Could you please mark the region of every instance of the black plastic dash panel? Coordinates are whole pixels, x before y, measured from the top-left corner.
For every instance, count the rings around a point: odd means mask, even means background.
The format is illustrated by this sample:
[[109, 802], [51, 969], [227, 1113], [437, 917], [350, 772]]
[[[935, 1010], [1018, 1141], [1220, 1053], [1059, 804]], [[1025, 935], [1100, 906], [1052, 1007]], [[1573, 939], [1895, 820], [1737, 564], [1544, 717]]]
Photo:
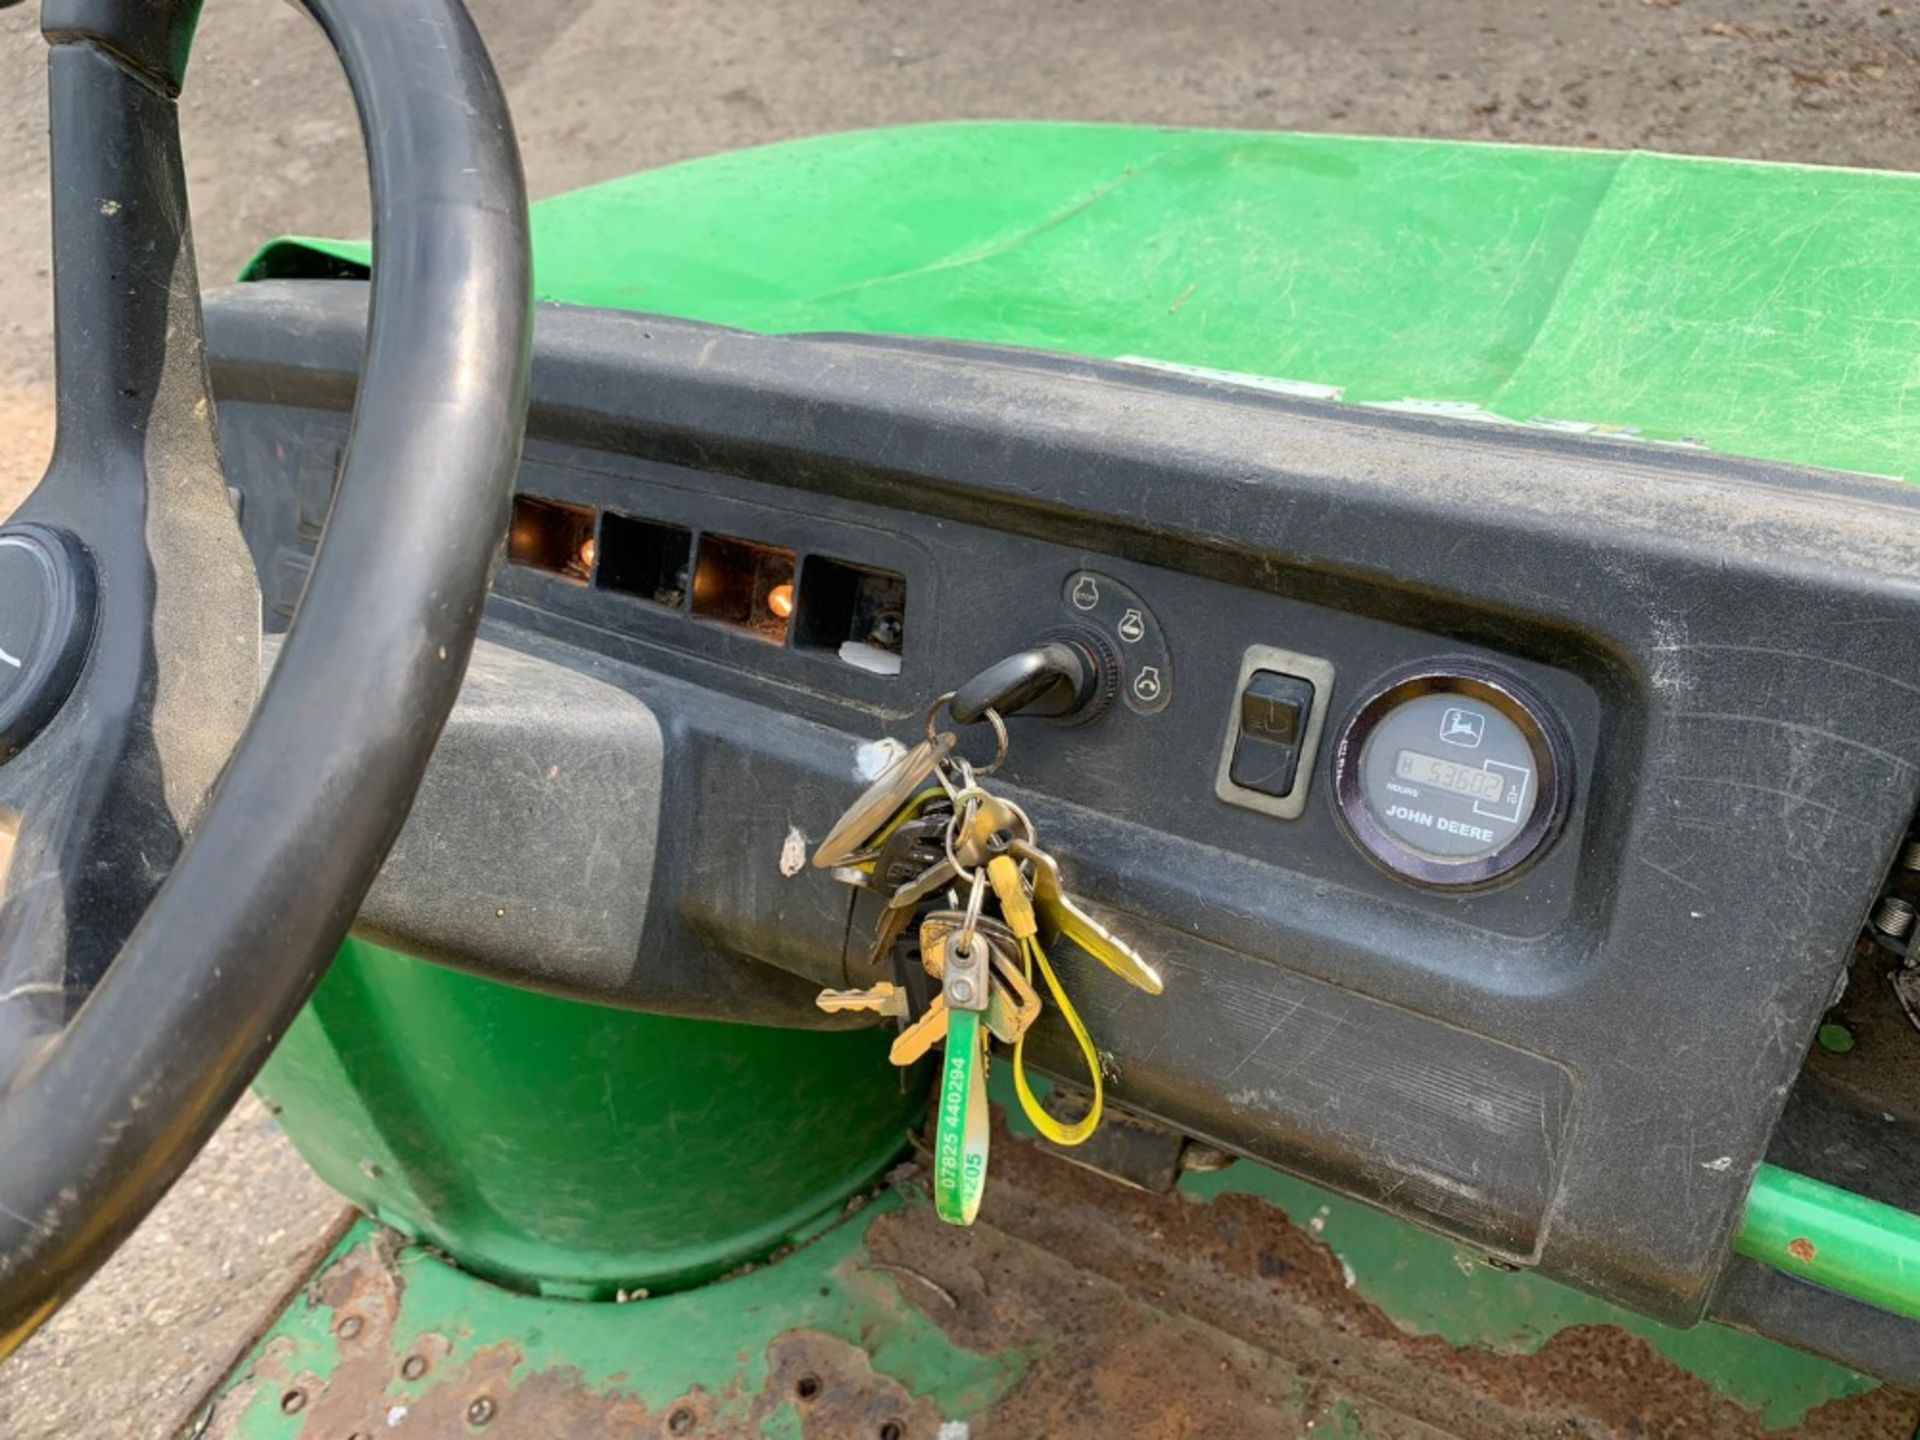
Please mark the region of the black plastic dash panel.
[[[1072, 576], [1106, 575], [1141, 599], [1164, 651], [1153, 705], [1114, 705], [1087, 727], [1019, 719], [1005, 779], [1089, 902], [1173, 974], [1164, 997], [1149, 1000], [1074, 965], [1094, 1028], [1113, 1049], [1121, 1101], [1672, 1321], [1699, 1315], [1805, 1048], [1920, 790], [1920, 493], [1896, 485], [1646, 447], [1366, 413], [1140, 369], [924, 342], [747, 336], [649, 317], [549, 308], [540, 313], [524, 493], [792, 551], [904, 577], [907, 599], [899, 675], [870, 674], [789, 636], [781, 645], [664, 605], [511, 565], [497, 579], [492, 634], [553, 665], [586, 671], [640, 698], [661, 718], [667, 782], [648, 918], [630, 974], [595, 999], [707, 1015], [723, 969], [737, 1018], [818, 1024], [770, 986], [764, 1010], [741, 1009], [756, 965], [839, 984], [849, 978], [848, 898], [823, 876], [778, 866], [789, 833], [817, 838], [859, 788], [862, 746], [917, 733], [925, 700], [1070, 618]], [[1334, 819], [1324, 743], [1298, 821], [1227, 803], [1214, 792], [1243, 657], [1253, 644], [1326, 659], [1333, 726], [1398, 666], [1460, 660], [1516, 676], [1566, 728], [1572, 789], [1566, 823], [1535, 864], [1479, 894], [1442, 895], [1400, 882], [1363, 856]], [[300, 517], [358, 360], [363, 287], [333, 282], [248, 286], [209, 311], [224, 437], [263, 574], [311, 546]]]

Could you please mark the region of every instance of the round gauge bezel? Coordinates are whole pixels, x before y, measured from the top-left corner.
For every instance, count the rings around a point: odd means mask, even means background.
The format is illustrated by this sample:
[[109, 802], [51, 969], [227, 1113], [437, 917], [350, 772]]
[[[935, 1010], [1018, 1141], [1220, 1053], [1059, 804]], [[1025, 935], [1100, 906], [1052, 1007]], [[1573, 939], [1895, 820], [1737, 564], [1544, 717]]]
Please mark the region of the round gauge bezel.
[[[1343, 826], [1362, 852], [1395, 877], [1424, 888], [1460, 893], [1484, 889], [1506, 881], [1541, 856], [1564, 826], [1572, 798], [1572, 751], [1561, 722], [1544, 700], [1514, 676], [1481, 662], [1426, 662], [1389, 674], [1365, 697], [1343, 724], [1332, 758], [1335, 806]], [[1360, 758], [1372, 733], [1386, 717], [1404, 703], [1435, 692], [1457, 694], [1490, 706], [1514, 723], [1529, 746], [1535, 765], [1537, 798], [1527, 820], [1510, 840], [1490, 854], [1450, 862], [1409, 846], [1375, 817], [1362, 788]]]

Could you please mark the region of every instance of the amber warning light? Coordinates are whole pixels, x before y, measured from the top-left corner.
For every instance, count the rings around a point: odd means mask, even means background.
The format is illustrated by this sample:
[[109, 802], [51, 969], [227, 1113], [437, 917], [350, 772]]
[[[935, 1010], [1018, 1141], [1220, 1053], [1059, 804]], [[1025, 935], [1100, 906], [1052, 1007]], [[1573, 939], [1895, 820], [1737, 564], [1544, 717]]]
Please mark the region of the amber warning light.
[[767, 607], [772, 614], [781, 618], [786, 618], [792, 615], [794, 607], [794, 589], [792, 583], [783, 583], [774, 587], [768, 592], [766, 600]]

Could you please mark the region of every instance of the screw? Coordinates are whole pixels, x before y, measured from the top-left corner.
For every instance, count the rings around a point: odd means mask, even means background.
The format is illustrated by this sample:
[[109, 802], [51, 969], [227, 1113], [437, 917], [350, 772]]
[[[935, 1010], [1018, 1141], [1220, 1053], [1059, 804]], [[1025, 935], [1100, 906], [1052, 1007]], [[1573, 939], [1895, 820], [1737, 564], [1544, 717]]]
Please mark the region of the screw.
[[1896, 897], [1889, 896], [1882, 899], [1874, 910], [1870, 923], [1875, 930], [1891, 939], [1902, 939], [1911, 932], [1915, 924], [1916, 912], [1913, 905]]
[[404, 1362], [402, 1368], [402, 1376], [408, 1380], [417, 1380], [426, 1374], [429, 1367], [427, 1359], [423, 1355], [415, 1354], [409, 1356]]
[[304, 1408], [308, 1397], [303, 1390], [296, 1388], [289, 1390], [282, 1395], [280, 1402], [280, 1408], [284, 1414], [296, 1414]]
[[496, 1410], [495, 1404], [489, 1397], [481, 1396], [473, 1400], [467, 1408], [466, 1417], [470, 1424], [477, 1427], [484, 1426], [494, 1417]]
[[675, 1435], [685, 1435], [691, 1433], [695, 1427], [696, 1418], [691, 1410], [685, 1407], [680, 1407], [671, 1412], [668, 1422], [669, 1431]]
[[972, 983], [964, 977], [952, 977], [949, 982], [948, 987], [953, 1003], [963, 1006], [969, 1005], [974, 996], [974, 989]]
[[341, 1319], [336, 1326], [336, 1333], [340, 1338], [350, 1340], [356, 1338], [361, 1332], [363, 1328], [363, 1321], [358, 1315], [350, 1314]]

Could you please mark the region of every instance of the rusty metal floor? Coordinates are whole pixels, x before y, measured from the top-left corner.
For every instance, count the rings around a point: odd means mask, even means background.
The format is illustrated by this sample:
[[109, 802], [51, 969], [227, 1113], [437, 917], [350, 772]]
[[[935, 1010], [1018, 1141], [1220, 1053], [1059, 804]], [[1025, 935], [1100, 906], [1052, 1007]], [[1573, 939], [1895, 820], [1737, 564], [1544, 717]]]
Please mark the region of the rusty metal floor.
[[[1068, 1165], [1002, 1132], [995, 1136], [993, 1181], [980, 1225], [962, 1232], [936, 1221], [914, 1168], [791, 1253], [699, 1290], [608, 1306], [514, 1295], [473, 1279], [367, 1222], [356, 1228], [198, 1418], [193, 1435], [241, 1440], [415, 1440], [419, 1437], [765, 1436], [830, 1440], [991, 1440], [995, 1437], [1289, 1437], [1795, 1436], [1911, 1440], [1920, 1399], [1732, 1332], [1737, 1359], [1715, 1350], [1714, 1330], [1636, 1334], [1606, 1323], [1544, 1324], [1528, 1343], [1460, 1344], [1440, 1333], [1413, 1334], [1365, 1293], [1387, 1291], [1328, 1244], [1330, 1204], [1294, 1222], [1268, 1197], [1217, 1184], [1208, 1195], [1139, 1193]], [[1361, 1254], [1369, 1271], [1415, 1276], [1439, 1241], [1408, 1231], [1404, 1256]], [[1535, 1306], [1560, 1288], [1528, 1277], [1496, 1276]], [[1486, 1310], [1491, 1302], [1463, 1266], [1453, 1304]], [[1670, 1336], [1695, 1347], [1697, 1374], [1668, 1358]]]

